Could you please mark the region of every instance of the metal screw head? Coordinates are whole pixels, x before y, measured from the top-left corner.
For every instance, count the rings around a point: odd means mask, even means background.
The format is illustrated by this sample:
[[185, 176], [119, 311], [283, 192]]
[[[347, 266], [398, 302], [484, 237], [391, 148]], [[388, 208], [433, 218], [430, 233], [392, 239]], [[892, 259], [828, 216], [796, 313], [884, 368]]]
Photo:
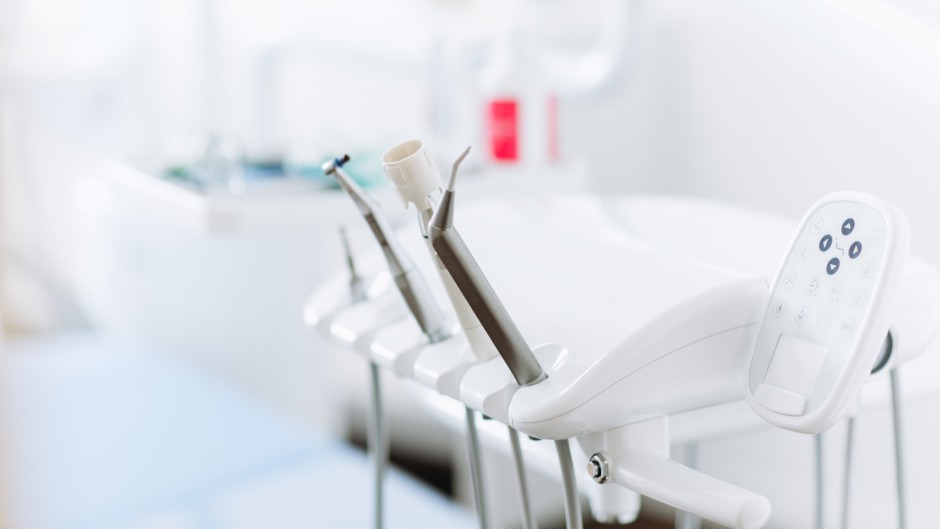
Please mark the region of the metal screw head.
[[608, 462], [602, 453], [596, 453], [590, 457], [588, 464], [588, 474], [598, 483], [603, 484], [609, 480], [609, 469]]

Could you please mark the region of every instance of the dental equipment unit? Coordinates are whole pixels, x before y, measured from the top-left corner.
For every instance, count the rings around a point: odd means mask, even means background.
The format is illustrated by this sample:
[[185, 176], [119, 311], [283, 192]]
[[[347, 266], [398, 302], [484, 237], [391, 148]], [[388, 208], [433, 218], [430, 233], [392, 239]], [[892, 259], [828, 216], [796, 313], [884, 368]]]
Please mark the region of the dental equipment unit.
[[[818, 432], [850, 412], [873, 365], [895, 379], [894, 367], [927, 348], [940, 326], [940, 272], [914, 257], [902, 268], [907, 228], [894, 209], [878, 199], [858, 194], [835, 195], [818, 204], [803, 221], [781, 267], [780, 259], [790, 226], [727, 208], [710, 208], [694, 201], [643, 199], [619, 205], [588, 196], [482, 201], [462, 209], [460, 240], [453, 228], [453, 191], [433, 213], [429, 199], [422, 215], [434, 253], [431, 260], [416, 260], [418, 268], [439, 270], [442, 262], [472, 308], [491, 304], [477, 313], [486, 330], [499, 313], [483, 294], [488, 286], [506, 314], [515, 313], [518, 334], [543, 345], [529, 350], [548, 376], [539, 383], [521, 386], [515, 372], [496, 358], [461, 369], [428, 359], [431, 352], [443, 350], [459, 336], [429, 346], [415, 329], [373, 315], [390, 312], [379, 281], [359, 307], [338, 308], [334, 282], [326, 283], [307, 304], [308, 320], [336, 338], [359, 336], [370, 343], [367, 356], [484, 414], [538, 439], [575, 440], [593, 479], [582, 489], [591, 499], [592, 510], [606, 506], [594, 500], [617, 491], [642, 494], [723, 525], [739, 528], [764, 527], [771, 513], [768, 499], [686, 467], [669, 458], [669, 445], [756, 426], [756, 414], [743, 414], [749, 404], [784, 427]], [[393, 174], [384, 158], [392, 183], [406, 190], [422, 181]], [[477, 260], [490, 272], [484, 283], [466, 279]], [[595, 513], [624, 523], [636, 517], [637, 506], [630, 512]], [[418, 256], [420, 244], [403, 238], [403, 247]], [[897, 308], [891, 311], [890, 292], [897, 290]], [[537, 292], [552, 292], [549, 305]], [[409, 163], [429, 159], [423, 151]], [[632, 231], [613, 228], [618, 225], [632, 224]], [[463, 238], [475, 247], [471, 257]], [[890, 323], [890, 342], [882, 347]], [[864, 289], [860, 304], [854, 295]]]
[[[333, 176], [354, 201], [384, 253], [386, 262], [401, 295], [430, 344], [445, 339], [450, 335], [443, 312], [438, 307], [422, 278], [407, 254], [401, 249], [393, 232], [376, 204], [340, 167], [349, 160], [348, 155], [325, 163], [322, 168], [325, 174]], [[382, 529], [384, 522], [383, 488], [385, 467], [388, 459], [387, 435], [382, 410], [380, 377], [379, 368], [375, 362], [370, 362], [371, 400], [371, 414], [368, 431], [369, 448], [372, 458], [374, 472], [373, 476], [374, 524], [375, 529]], [[366, 298], [361, 279], [357, 272], [344, 229], [342, 239], [350, 276], [350, 297], [354, 304]]]
[[[413, 317], [427, 338], [428, 344], [434, 344], [447, 339], [451, 334], [444, 314], [436, 304], [426, 284], [409, 257], [401, 248], [387, 221], [377, 205], [341, 167], [349, 160], [348, 154], [322, 164], [324, 173], [333, 176], [355, 203], [382, 249], [390, 272]], [[482, 459], [474, 412], [468, 407], [466, 413], [470, 458], [478, 516], [481, 529], [489, 528], [489, 517], [485, 494], [485, 482]], [[370, 362], [373, 398], [373, 419], [371, 430], [376, 440], [374, 446], [385, 447], [380, 408], [381, 404], [378, 367], [374, 362]], [[377, 470], [375, 489], [376, 528], [381, 529], [381, 491], [382, 475]], [[388, 453], [377, 449], [374, 454], [377, 465], [383, 465], [382, 458], [387, 459]]]

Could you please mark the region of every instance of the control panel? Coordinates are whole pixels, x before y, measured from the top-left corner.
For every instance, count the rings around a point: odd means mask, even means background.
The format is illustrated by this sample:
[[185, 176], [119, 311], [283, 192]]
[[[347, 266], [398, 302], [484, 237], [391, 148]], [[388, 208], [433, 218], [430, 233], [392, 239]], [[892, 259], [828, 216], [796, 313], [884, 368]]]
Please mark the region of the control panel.
[[897, 278], [908, 251], [909, 228], [903, 214], [895, 207], [871, 195], [847, 192], [829, 195], [815, 205], [804, 218], [771, 287], [770, 300], [746, 374], [747, 398], [752, 408], [771, 423], [795, 431], [814, 433], [825, 430], [849, 410], [869, 373], [888, 331]]

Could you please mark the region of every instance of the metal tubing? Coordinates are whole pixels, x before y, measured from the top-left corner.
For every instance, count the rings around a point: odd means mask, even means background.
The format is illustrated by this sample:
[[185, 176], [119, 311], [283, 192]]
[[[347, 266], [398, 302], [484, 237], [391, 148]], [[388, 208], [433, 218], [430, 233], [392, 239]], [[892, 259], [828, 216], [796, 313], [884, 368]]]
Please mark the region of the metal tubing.
[[555, 443], [560, 465], [564, 487], [564, 492], [566, 523], [566, 529], [583, 529], [583, 524], [575, 474], [568, 440], [557, 440]]
[[374, 362], [370, 362], [371, 396], [371, 404], [367, 443], [372, 466], [373, 496], [373, 529], [382, 529], [384, 525], [384, 476], [389, 454], [381, 396], [380, 377], [379, 368]]
[[476, 426], [475, 415], [474, 411], [470, 408], [466, 406], [465, 411], [468, 432], [469, 454], [471, 473], [476, 507], [480, 529], [489, 529], [489, 522], [488, 505], [485, 496], [485, 480], [480, 441]]
[[851, 475], [852, 459], [856, 421], [856, 417], [849, 417], [846, 424], [846, 434], [845, 453], [843, 483], [843, 493], [841, 513], [841, 525], [842, 529], [848, 529], [849, 512], [851, 487]]
[[890, 370], [890, 378], [893, 424], [894, 434], [895, 463], [897, 496], [898, 529], [907, 529], [906, 494], [904, 475], [903, 428], [900, 406], [900, 384], [897, 369]]
[[522, 509], [522, 529], [537, 529], [537, 522], [533, 511], [532, 511], [528, 486], [525, 469], [523, 453], [521, 447], [520, 437], [518, 431], [511, 427], [507, 427], [511, 443], [512, 451], [516, 470]]

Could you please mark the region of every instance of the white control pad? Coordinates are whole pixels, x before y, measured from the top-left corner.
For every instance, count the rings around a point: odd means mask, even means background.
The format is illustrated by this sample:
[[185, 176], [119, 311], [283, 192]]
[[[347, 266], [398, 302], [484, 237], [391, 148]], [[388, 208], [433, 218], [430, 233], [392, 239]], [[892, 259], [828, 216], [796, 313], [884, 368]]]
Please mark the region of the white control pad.
[[871, 196], [852, 193], [840, 193], [828, 197], [816, 205], [804, 219], [772, 287], [770, 300], [747, 373], [748, 399], [755, 411], [774, 424], [798, 431], [812, 432], [825, 430], [848, 407], [868, 373], [888, 330], [892, 284], [907, 250], [907, 226], [901, 214], [892, 206]]

